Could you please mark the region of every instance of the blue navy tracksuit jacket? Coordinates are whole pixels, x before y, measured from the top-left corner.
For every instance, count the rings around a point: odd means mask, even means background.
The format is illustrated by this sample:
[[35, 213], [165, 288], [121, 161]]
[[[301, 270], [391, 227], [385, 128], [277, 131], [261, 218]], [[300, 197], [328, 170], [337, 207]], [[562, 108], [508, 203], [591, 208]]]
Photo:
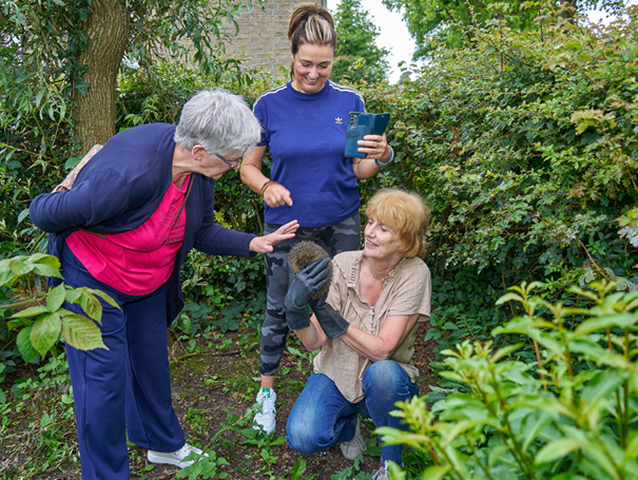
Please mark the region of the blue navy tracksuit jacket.
[[[132, 128], [115, 135], [104, 146], [81, 170], [70, 191], [38, 195], [30, 204], [30, 216], [35, 226], [50, 234], [47, 252], [60, 258], [66, 237], [79, 227], [97, 233], [111, 234], [125, 232], [136, 228], [146, 221], [158, 207], [172, 180], [172, 162], [175, 145], [173, 138], [176, 127], [169, 124], [157, 123]], [[192, 247], [208, 254], [253, 257], [248, 247], [254, 235], [230, 230], [214, 223], [214, 180], [199, 174], [191, 174], [193, 185], [186, 204], [186, 224], [183, 244], [177, 256], [174, 270], [168, 282], [167, 317], [171, 323], [183, 308], [183, 300], [179, 270]]]

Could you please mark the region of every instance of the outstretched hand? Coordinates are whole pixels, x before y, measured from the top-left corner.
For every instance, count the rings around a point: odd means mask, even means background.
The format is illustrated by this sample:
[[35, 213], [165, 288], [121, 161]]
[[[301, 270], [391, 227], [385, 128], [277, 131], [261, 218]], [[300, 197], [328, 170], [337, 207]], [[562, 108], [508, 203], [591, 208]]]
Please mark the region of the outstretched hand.
[[269, 253], [273, 251], [273, 246], [278, 243], [284, 240], [290, 239], [294, 237], [299, 225], [297, 220], [294, 220], [282, 226], [273, 233], [267, 235], [254, 237], [250, 243], [249, 250], [258, 253]]

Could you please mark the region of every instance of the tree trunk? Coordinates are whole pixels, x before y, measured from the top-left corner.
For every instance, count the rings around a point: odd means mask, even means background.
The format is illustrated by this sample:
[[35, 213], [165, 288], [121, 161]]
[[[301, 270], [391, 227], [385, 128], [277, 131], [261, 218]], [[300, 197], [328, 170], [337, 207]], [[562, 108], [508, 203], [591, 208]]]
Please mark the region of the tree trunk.
[[82, 143], [82, 151], [86, 151], [97, 143], [103, 144], [115, 134], [115, 114], [117, 75], [127, 42], [129, 31], [129, 11], [124, 0], [93, 0], [86, 24], [86, 31], [90, 43], [89, 47], [78, 55], [77, 64], [88, 66], [88, 70], [83, 76], [83, 80], [89, 84], [85, 97], [78, 90], [74, 90], [74, 98], [78, 105], [76, 128], [77, 139]]

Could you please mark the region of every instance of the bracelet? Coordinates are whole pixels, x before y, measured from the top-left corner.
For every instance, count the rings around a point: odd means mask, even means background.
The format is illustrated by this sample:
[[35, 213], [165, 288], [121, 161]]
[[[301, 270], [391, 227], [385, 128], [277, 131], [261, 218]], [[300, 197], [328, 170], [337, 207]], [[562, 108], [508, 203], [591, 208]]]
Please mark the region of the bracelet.
[[263, 197], [264, 192], [268, 189], [267, 188], [273, 184], [277, 183], [277, 182], [270, 180], [266, 182], [265, 182], [260, 189], [259, 194]]
[[377, 159], [374, 160], [377, 167], [382, 168], [386, 166], [392, 162], [394, 158], [395, 154], [393, 149], [389, 144], [388, 146], [391, 151], [391, 155], [390, 159], [386, 162], [385, 163], [381, 162]]

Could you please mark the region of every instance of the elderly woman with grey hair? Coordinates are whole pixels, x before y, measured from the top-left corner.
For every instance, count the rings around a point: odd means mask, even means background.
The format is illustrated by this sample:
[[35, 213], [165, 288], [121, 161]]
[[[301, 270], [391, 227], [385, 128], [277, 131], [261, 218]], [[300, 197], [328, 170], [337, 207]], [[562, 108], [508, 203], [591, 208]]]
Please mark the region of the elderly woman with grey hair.
[[[104, 291], [116, 301], [119, 309], [104, 303], [101, 330], [106, 349], [82, 351], [67, 345], [66, 349], [73, 388], [83, 479], [129, 480], [129, 471], [126, 438], [148, 450], [148, 461], [186, 467], [201, 450], [187, 444], [172, 405], [167, 347], [166, 328], [183, 307], [179, 270], [192, 248], [209, 254], [251, 256], [272, 251], [274, 243], [293, 237], [298, 226], [296, 221], [289, 222], [273, 233], [260, 237], [224, 228], [214, 223], [214, 183], [227, 171], [239, 167], [243, 154], [253, 149], [260, 139], [260, 125], [242, 98], [220, 90], [200, 92], [185, 104], [178, 126], [160, 123], [135, 127], [115, 135], [79, 172], [71, 189], [37, 196], [30, 205], [30, 214], [35, 225], [49, 233], [49, 252], [60, 258], [64, 283], [72, 287], [89, 287]], [[79, 306], [66, 303], [64, 308], [83, 314]]]

